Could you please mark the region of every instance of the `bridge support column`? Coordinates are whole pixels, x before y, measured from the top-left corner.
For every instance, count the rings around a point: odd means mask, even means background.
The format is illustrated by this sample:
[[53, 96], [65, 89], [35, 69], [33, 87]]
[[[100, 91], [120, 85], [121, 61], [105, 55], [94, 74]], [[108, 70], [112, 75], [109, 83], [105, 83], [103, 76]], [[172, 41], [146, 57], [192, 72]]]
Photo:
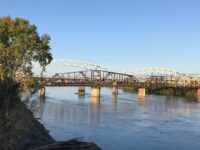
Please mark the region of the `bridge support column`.
[[144, 88], [139, 88], [138, 91], [138, 97], [140, 98], [144, 98], [146, 95], [146, 89]]
[[200, 97], [200, 89], [197, 89], [197, 96]]
[[118, 94], [118, 91], [117, 82], [113, 82], [112, 93], [113, 94]]
[[84, 86], [80, 86], [78, 90], [78, 94], [80, 95], [84, 95], [85, 93], [85, 87]]
[[41, 86], [40, 91], [40, 98], [43, 98], [41, 99], [45, 98], [46, 94], [46, 91], [45, 86]]
[[112, 86], [112, 94], [118, 94], [118, 87], [114, 86], [113, 88]]
[[197, 89], [197, 102], [200, 102], [200, 89]]
[[91, 96], [94, 97], [100, 97], [100, 92], [101, 88], [99, 87], [91, 87]]

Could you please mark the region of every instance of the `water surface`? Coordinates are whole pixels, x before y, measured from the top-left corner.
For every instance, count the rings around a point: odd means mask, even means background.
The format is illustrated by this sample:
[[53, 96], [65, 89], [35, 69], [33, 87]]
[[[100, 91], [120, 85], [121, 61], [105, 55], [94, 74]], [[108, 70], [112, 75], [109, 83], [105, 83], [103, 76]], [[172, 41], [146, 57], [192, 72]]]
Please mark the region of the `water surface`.
[[35, 114], [35, 116], [41, 118], [40, 120], [49, 131], [50, 129], [50, 134], [57, 140], [65, 140], [75, 138], [82, 138], [85, 140], [94, 142], [103, 149], [108, 150], [131, 150], [135, 149], [140, 150], [152, 149], [157, 150], [167, 150], [171, 149], [178, 150], [186, 150], [191, 149], [196, 150], [200, 150], [200, 104], [184, 98], [178, 97], [147, 95], [145, 99], [138, 99], [137, 94], [124, 92], [120, 89], [118, 96], [113, 96], [111, 93], [111, 89], [106, 88], [102, 88], [100, 98], [92, 98], [90, 95], [90, 88], [86, 88], [86, 96], [80, 96], [76, 95], [77, 89], [76, 87], [48, 87], [46, 95], [47, 95], [45, 102], [40, 101], [40, 108]]

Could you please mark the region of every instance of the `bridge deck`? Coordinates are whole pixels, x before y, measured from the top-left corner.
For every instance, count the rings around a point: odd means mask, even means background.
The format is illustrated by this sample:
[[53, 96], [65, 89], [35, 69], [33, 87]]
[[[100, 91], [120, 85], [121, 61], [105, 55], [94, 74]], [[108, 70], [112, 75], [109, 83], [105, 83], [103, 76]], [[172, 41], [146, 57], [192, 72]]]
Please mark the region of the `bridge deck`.
[[82, 71], [65, 73], [55, 74], [54, 76], [50, 77], [34, 77], [46, 86], [96, 86], [100, 87], [102, 86], [109, 87], [113, 86], [122, 87], [137, 87], [158, 88], [167, 87], [178, 88], [182, 87], [193, 88], [199, 88], [200, 86], [200, 82], [195, 80], [191, 80], [191, 81], [181, 79], [177, 77], [169, 76], [149, 76], [151, 77], [140, 80], [142, 79], [137, 79], [135, 76], [127, 74], [107, 71], [101, 70], [85, 70], [87, 71]]

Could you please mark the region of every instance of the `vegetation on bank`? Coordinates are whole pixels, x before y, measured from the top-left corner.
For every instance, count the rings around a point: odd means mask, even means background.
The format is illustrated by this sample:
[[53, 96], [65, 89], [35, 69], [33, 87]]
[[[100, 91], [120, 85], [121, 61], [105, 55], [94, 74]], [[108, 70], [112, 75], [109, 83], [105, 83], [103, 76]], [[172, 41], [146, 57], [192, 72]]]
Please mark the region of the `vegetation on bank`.
[[196, 89], [188, 88], [161, 88], [159, 89], [150, 89], [149, 88], [148, 93], [153, 94], [161, 95], [174, 96], [181, 96], [190, 98], [194, 98], [196, 95], [196, 91], [197, 93]]
[[[197, 93], [197, 90], [192, 88], [158, 88], [154, 89], [146, 89], [146, 93], [149, 94], [161, 95], [172, 96], [180, 96], [190, 98], [195, 98]], [[121, 89], [125, 92], [136, 93], [138, 92], [138, 89], [136, 88], [129, 87], [125, 88], [123, 88]]]

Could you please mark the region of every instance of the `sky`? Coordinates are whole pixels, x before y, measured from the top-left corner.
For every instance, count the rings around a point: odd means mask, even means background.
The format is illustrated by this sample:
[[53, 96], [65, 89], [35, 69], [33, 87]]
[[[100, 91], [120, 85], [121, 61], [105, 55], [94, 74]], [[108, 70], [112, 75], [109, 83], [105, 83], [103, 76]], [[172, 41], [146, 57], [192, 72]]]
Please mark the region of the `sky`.
[[54, 58], [82, 60], [86, 61], [116, 70], [133, 68], [141, 68], [156, 67], [169, 68], [181, 72], [200, 73], [200, 0], [0, 0], [0, 16], [8, 16], [25, 18], [38, 27], [38, 31], [41, 35], [46, 33], [51, 36], [51, 50]]

